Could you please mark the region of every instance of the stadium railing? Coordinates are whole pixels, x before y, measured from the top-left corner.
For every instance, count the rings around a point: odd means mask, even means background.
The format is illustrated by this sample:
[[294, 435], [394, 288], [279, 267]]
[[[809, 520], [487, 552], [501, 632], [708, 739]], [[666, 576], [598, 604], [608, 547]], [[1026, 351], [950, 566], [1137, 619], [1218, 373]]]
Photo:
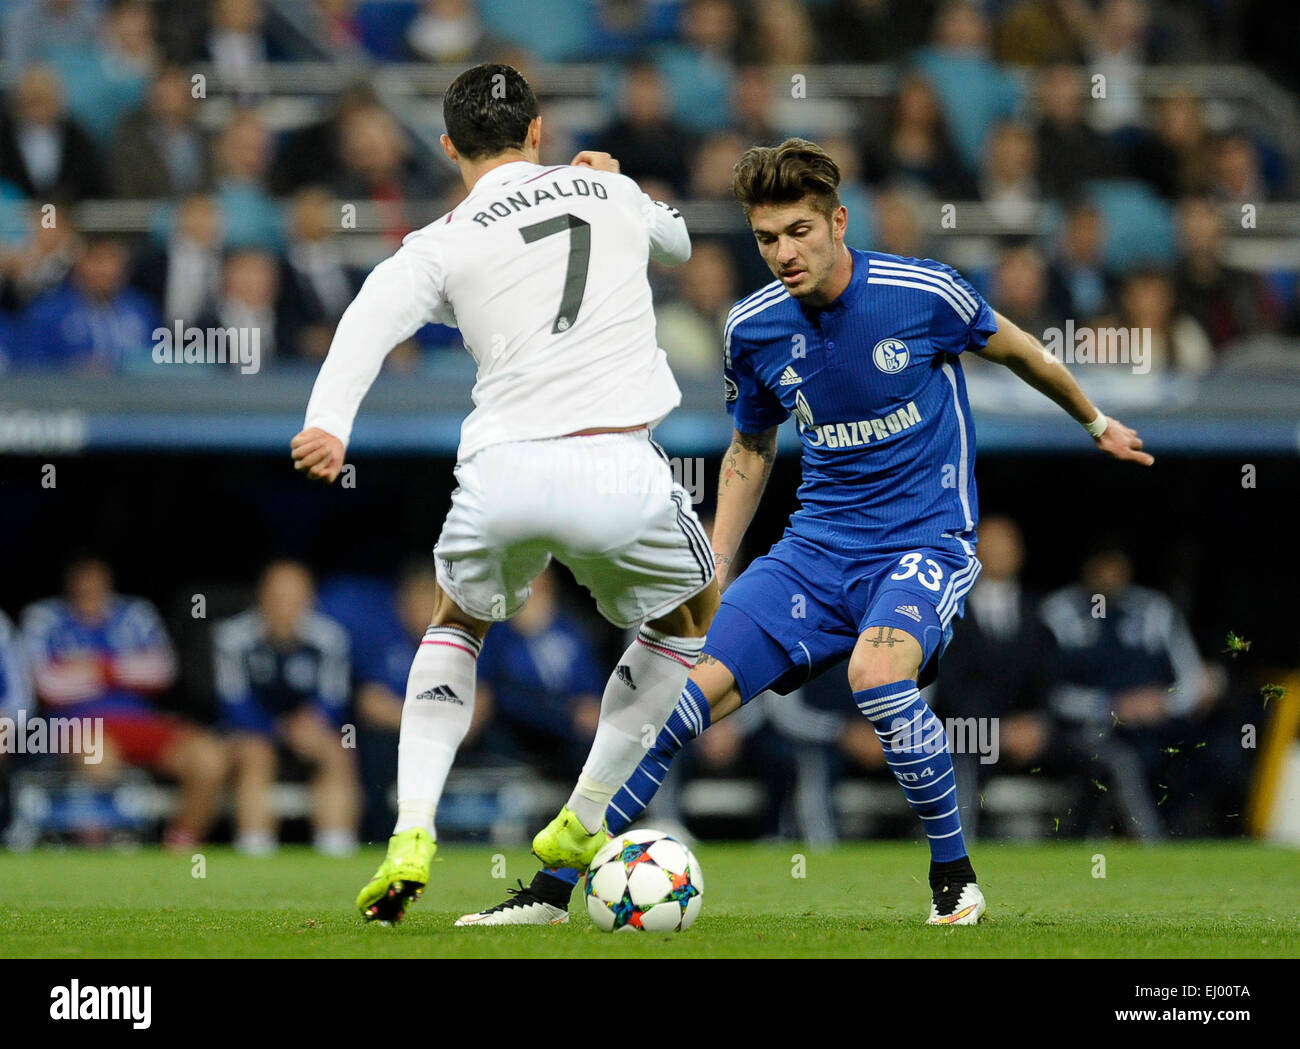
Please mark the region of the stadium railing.
[[[91, 451], [256, 452], [279, 455], [299, 426], [316, 372], [312, 365], [285, 366], [252, 376], [193, 374], [192, 368], [152, 364], [147, 358], [141, 369], [121, 376], [99, 377], [16, 372], [5, 376], [0, 395], [0, 454], [26, 455]], [[1177, 375], [1134, 375], [1121, 366], [1075, 366], [1084, 390], [1145, 435], [1147, 442], [1191, 454], [1300, 453], [1300, 340], [1258, 337], [1241, 341], [1224, 359], [1219, 370], [1197, 381]], [[469, 355], [456, 352], [434, 354], [416, 375], [380, 374], [358, 419], [350, 449], [355, 454], [411, 453], [454, 454], [475, 370]], [[968, 386], [982, 453], [1079, 449], [1077, 427], [1050, 404], [999, 370], [968, 368]], [[672, 454], [709, 455], [724, 449], [732, 431], [714, 382], [682, 379], [683, 404], [656, 429], [657, 437]], [[797, 450], [798, 434], [785, 427], [780, 446], [785, 453]]]

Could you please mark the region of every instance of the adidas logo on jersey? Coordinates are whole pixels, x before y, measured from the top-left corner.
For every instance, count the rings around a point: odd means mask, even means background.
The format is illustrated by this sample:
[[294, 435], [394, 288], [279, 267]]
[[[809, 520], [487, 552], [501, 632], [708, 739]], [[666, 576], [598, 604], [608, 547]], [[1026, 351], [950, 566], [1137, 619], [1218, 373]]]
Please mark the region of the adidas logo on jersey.
[[795, 371], [792, 366], [787, 366], [781, 375], [779, 385], [784, 386], [795, 385], [801, 383], [802, 379]]
[[417, 694], [415, 698], [419, 700], [428, 700], [448, 702], [463, 706], [463, 702], [449, 686], [440, 685]]
[[627, 665], [618, 665], [615, 672], [617, 677], [630, 689], [635, 691], [637, 687], [634, 683], [630, 669]]
[[905, 605], [894, 608], [894, 612], [905, 616], [919, 623], [922, 617], [918, 607], [914, 605]]

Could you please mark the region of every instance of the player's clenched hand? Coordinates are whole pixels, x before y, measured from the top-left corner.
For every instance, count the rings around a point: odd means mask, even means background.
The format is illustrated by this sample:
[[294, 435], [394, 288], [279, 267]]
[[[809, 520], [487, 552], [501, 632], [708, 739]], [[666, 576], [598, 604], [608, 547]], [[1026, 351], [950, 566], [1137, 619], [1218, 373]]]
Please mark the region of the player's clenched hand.
[[296, 470], [307, 473], [310, 478], [332, 483], [338, 476], [344, 464], [344, 447], [339, 439], [321, 429], [313, 427], [299, 432], [291, 441], [291, 453]]
[[1098, 447], [1111, 456], [1121, 460], [1130, 460], [1146, 466], [1154, 464], [1154, 457], [1143, 451], [1143, 443], [1136, 431], [1126, 426], [1116, 419], [1109, 417], [1107, 427], [1100, 437], [1095, 439]]
[[584, 166], [599, 170], [620, 173], [620, 165], [617, 159], [613, 158], [609, 153], [589, 150], [584, 150], [577, 153], [570, 166]]

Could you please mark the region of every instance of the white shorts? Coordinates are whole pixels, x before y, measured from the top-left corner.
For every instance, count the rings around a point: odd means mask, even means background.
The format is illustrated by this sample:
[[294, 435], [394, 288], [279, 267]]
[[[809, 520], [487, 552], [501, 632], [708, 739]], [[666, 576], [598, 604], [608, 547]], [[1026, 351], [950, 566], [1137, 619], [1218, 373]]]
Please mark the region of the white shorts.
[[532, 581], [554, 557], [594, 596], [600, 614], [620, 628], [662, 616], [708, 586], [714, 575], [712, 548], [685, 489], [675, 482], [669, 462], [647, 430], [502, 443], [485, 447], [454, 468], [458, 484], [435, 551], [439, 585], [463, 610], [480, 620], [510, 619], [528, 599]]

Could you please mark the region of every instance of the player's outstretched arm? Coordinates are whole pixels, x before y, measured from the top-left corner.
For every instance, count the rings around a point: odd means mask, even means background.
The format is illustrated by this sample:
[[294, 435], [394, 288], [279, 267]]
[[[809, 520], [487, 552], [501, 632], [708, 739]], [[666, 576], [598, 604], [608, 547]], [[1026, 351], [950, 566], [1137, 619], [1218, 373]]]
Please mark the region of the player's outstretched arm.
[[1027, 383], [1055, 402], [1086, 429], [1100, 449], [1115, 458], [1150, 466], [1155, 458], [1143, 450], [1143, 442], [1136, 432], [1116, 419], [1107, 417], [1093, 405], [1064, 364], [1046, 350], [1037, 339], [1000, 314], [995, 313], [999, 330], [989, 338], [980, 355], [1005, 366]]
[[719, 585], [724, 588], [730, 581], [732, 563], [765, 489], [776, 454], [778, 426], [756, 434], [746, 434], [734, 429], [731, 443], [724, 455], [712, 538]]
[[290, 442], [295, 468], [313, 478], [332, 482], [340, 474], [358, 407], [377, 376], [389, 352], [431, 320], [455, 323], [445, 308], [441, 290], [443, 269], [434, 238], [413, 235], [395, 255], [377, 265], [339, 321], [327, 356], [317, 376], [307, 408], [303, 429]]

